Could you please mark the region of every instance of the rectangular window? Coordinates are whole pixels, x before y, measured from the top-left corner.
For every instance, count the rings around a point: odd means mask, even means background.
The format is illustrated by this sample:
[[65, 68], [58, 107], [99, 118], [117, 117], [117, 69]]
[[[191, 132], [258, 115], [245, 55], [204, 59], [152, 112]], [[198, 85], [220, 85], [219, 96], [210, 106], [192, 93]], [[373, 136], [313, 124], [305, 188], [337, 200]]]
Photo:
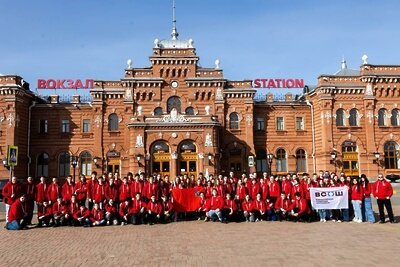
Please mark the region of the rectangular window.
[[304, 121], [303, 117], [296, 117], [296, 129], [297, 131], [302, 130], [304, 130]]
[[261, 131], [265, 130], [265, 122], [264, 118], [257, 117], [256, 120], [256, 128], [257, 130], [261, 130]]
[[86, 133], [90, 132], [90, 119], [84, 119], [83, 122], [83, 132]]
[[43, 134], [48, 132], [48, 120], [40, 120], [39, 125], [39, 133]]
[[277, 117], [276, 120], [276, 129], [279, 131], [283, 131], [284, 129], [284, 118], [282, 117]]
[[70, 131], [70, 123], [68, 119], [64, 119], [63, 121], [62, 119], [61, 126], [61, 132], [64, 133], [69, 133]]

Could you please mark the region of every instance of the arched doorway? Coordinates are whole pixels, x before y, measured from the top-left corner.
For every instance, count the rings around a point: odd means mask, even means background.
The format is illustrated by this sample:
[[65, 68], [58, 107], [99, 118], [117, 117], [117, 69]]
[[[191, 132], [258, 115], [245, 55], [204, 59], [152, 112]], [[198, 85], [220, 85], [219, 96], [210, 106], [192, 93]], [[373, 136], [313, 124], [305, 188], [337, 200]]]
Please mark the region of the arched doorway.
[[342, 164], [343, 162], [342, 170], [345, 174], [347, 176], [358, 176], [359, 174], [359, 165], [358, 154], [357, 143], [353, 141], [344, 141], [342, 145]]
[[231, 171], [234, 173], [235, 177], [240, 177], [243, 173], [245, 171], [243, 165], [243, 157], [244, 149], [236, 142], [234, 142], [232, 147], [228, 150], [229, 171]]
[[161, 174], [162, 178], [166, 175], [170, 176], [170, 160], [171, 158], [169, 145], [164, 141], [156, 141], [151, 147], [152, 161], [151, 166], [151, 170], [152, 174]]
[[179, 154], [178, 173], [182, 175], [187, 174], [189, 177], [193, 174], [196, 178], [197, 176], [197, 150], [196, 146], [194, 142], [190, 140], [184, 140], [179, 146]]
[[106, 166], [107, 173], [112, 173], [113, 175], [117, 173], [119, 174], [120, 172], [120, 168], [121, 162], [120, 157], [120, 153], [114, 150], [113, 150], [106, 152], [106, 159], [107, 157]]

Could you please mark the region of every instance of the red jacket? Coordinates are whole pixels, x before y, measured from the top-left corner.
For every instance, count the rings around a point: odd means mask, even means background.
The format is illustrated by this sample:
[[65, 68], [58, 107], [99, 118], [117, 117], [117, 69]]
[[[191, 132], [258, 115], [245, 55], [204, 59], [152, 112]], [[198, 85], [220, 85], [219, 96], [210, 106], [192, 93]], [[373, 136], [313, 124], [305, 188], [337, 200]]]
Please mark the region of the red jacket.
[[75, 220], [79, 220], [77, 219], [81, 217], [87, 218], [90, 218], [91, 217], [91, 213], [89, 209], [85, 208], [81, 211], [79, 208], [73, 215], [73, 217]]
[[105, 206], [105, 210], [106, 214], [107, 212], [111, 214], [116, 214], [117, 212], [117, 210], [115, 206], [114, 205], [110, 205], [108, 202]]
[[230, 183], [226, 183], [224, 184], [225, 192], [231, 194], [232, 194], [233, 188], [231, 184]]
[[385, 199], [388, 197], [392, 197], [393, 193], [393, 189], [390, 183], [391, 182], [389, 182], [385, 180], [377, 180], [373, 185], [373, 190], [372, 192], [375, 198], [380, 199]]
[[200, 203], [198, 210], [199, 211], [207, 211], [207, 207], [208, 203], [207, 199], [203, 198], [205, 199], [201, 199], [199, 205]]
[[161, 204], [163, 212], [167, 212], [171, 213], [173, 210], [173, 205], [171, 201], [169, 200], [165, 202], [163, 201], [162, 200]]
[[68, 214], [72, 216], [75, 213], [79, 210], [79, 206], [77, 202], [72, 203], [71, 201], [70, 203], [69, 203], [63, 207], [64, 209], [64, 214]]
[[205, 188], [201, 185], [196, 185], [194, 188], [198, 195], [203, 192], [205, 195]]
[[295, 199], [292, 204], [290, 208], [292, 211], [296, 208], [298, 208], [298, 214], [300, 215], [304, 213], [308, 213], [308, 207], [306, 199], [302, 198], [298, 199], [300, 200]]
[[259, 184], [257, 181], [254, 185], [253, 183], [251, 189], [251, 193], [250, 197], [254, 200], [256, 200], [257, 194], [260, 193], [261, 189]]
[[253, 200], [252, 210], [254, 211], [265, 212], [266, 210], [266, 205], [264, 201], [262, 200], [255, 200], [254, 202]]
[[283, 181], [281, 185], [282, 189], [282, 193], [283, 191], [287, 197], [288, 196], [292, 193], [292, 183], [290, 181], [286, 180], [284, 181]]
[[19, 221], [23, 219], [25, 215], [26, 212], [24, 207], [24, 203], [23, 203], [18, 199], [12, 203], [8, 213], [8, 221], [11, 222], [16, 220]]
[[139, 181], [133, 181], [131, 184], [131, 188], [130, 190], [132, 199], [133, 197], [134, 199], [137, 193], [142, 193], [143, 189], [143, 183]]
[[310, 190], [311, 188], [315, 187], [319, 187], [318, 183], [314, 181], [312, 181], [308, 184], [309, 183], [305, 184], [305, 197], [308, 201], [309, 200], [311, 199]]
[[233, 213], [236, 213], [237, 211], [237, 206], [235, 201], [231, 199], [229, 200], [225, 199], [224, 208], [225, 209], [232, 209]]
[[269, 189], [270, 197], [276, 197], [276, 198], [280, 196], [280, 187], [278, 182], [277, 181], [273, 181], [275, 182], [269, 183]]
[[53, 203], [57, 201], [57, 198], [61, 196], [61, 192], [60, 187], [57, 183], [52, 183], [48, 186], [47, 191], [47, 197], [49, 201], [53, 202]]
[[283, 209], [287, 211], [290, 209], [290, 202], [288, 198], [282, 199], [282, 197], [279, 197], [275, 203], [275, 209], [278, 210]]
[[64, 206], [66, 206], [62, 203], [59, 204], [57, 201], [56, 203], [52, 204], [52, 214], [58, 216], [60, 216], [65, 213], [65, 209]]
[[142, 208], [146, 208], [146, 204], [145, 202], [141, 200], [136, 200], [135, 198], [132, 203], [129, 210], [129, 214], [135, 214], [139, 213]]
[[86, 200], [86, 199], [88, 195], [88, 184], [86, 182], [78, 181], [76, 185], [75, 184], [76, 199], [79, 201]]
[[90, 219], [93, 222], [99, 221], [103, 220], [104, 216], [104, 214], [103, 210], [99, 209], [97, 209], [93, 208], [91, 212]]
[[240, 201], [244, 200], [247, 193], [247, 188], [245, 186], [241, 185], [242, 186], [237, 187], [236, 194], [239, 198]]
[[269, 195], [269, 190], [268, 185], [265, 181], [263, 184], [260, 184], [261, 195], [263, 200], [267, 200], [266, 199]]
[[132, 198], [130, 190], [130, 186], [127, 182], [127, 184], [122, 183], [119, 187], [119, 199], [121, 202]]
[[250, 199], [247, 203], [247, 201], [243, 201], [242, 204], [242, 208], [243, 212], [252, 212], [253, 206], [253, 204], [251, 200]]
[[207, 211], [212, 210], [220, 209], [221, 211], [223, 208], [225, 203], [224, 202], [223, 198], [219, 196], [213, 196], [208, 199]]
[[2, 193], [5, 203], [11, 205], [22, 195], [23, 191], [23, 189], [21, 185], [17, 182], [13, 184], [10, 180], [3, 188]]
[[157, 200], [159, 198], [158, 189], [158, 184], [154, 182], [153, 183], [147, 182], [144, 186], [142, 192], [142, 197], [149, 199], [150, 199], [152, 195], [155, 195]]
[[357, 200], [362, 201], [363, 199], [364, 194], [364, 190], [362, 186], [363, 185], [360, 185], [358, 191], [357, 189], [357, 185], [353, 185], [351, 188], [351, 200]]
[[368, 183], [368, 184], [366, 187], [364, 183], [363, 185], [364, 193], [364, 198], [370, 198], [372, 191], [373, 190], [372, 187], [371, 183]]
[[223, 197], [225, 196], [225, 186], [222, 184], [218, 184], [220, 185], [216, 186], [217, 191], [217, 195]]
[[44, 205], [40, 205], [42, 206], [38, 206], [37, 213], [38, 218], [42, 217], [43, 216], [48, 217], [52, 217], [53, 213], [52, 212], [52, 207], [49, 205], [45, 207]]
[[109, 183], [106, 187], [106, 194], [105, 192], [106, 199], [108, 202], [111, 198], [115, 203], [118, 198], [118, 188], [116, 184], [109, 185]]
[[36, 202], [41, 203], [45, 201], [48, 201], [47, 195], [47, 191], [48, 185], [45, 183], [38, 183], [40, 184], [36, 185], [36, 196], [35, 198]]
[[293, 199], [294, 201], [295, 197], [295, 193], [299, 192], [301, 197], [304, 198], [304, 194], [302, 186], [299, 184], [292, 186], [291, 193], [291, 199]]
[[205, 189], [205, 196], [207, 199], [212, 197], [212, 195], [213, 187], [211, 186], [206, 186]]
[[65, 199], [63, 200], [68, 202], [70, 201], [72, 196], [74, 193], [74, 185], [73, 183], [69, 184], [67, 183], [69, 182], [65, 182], [62, 187], [62, 198]]
[[147, 210], [150, 211], [155, 214], [160, 215], [162, 212], [162, 207], [156, 200], [155, 202], [151, 201], [147, 204]]
[[106, 190], [106, 185], [105, 183], [99, 184], [100, 183], [95, 183], [93, 187], [92, 194], [92, 200], [97, 203], [104, 202], [106, 199], [106, 194], [105, 196]]

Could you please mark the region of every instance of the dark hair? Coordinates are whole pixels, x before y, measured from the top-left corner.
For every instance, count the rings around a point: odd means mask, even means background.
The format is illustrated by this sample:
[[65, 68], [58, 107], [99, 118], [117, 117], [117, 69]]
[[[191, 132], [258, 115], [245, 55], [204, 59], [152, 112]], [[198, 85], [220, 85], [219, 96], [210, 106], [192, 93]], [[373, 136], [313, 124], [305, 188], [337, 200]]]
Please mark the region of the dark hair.
[[369, 181], [367, 177], [365, 175], [364, 179], [364, 183], [365, 187], [368, 187], [369, 183]]
[[295, 194], [296, 198], [297, 196], [300, 197], [301, 195], [301, 193], [300, 192], [296, 192]]
[[356, 191], [359, 192], [360, 192], [360, 179], [355, 177], [352, 179], [352, 183], [355, 179], [356, 183], [356, 187], [357, 185]]

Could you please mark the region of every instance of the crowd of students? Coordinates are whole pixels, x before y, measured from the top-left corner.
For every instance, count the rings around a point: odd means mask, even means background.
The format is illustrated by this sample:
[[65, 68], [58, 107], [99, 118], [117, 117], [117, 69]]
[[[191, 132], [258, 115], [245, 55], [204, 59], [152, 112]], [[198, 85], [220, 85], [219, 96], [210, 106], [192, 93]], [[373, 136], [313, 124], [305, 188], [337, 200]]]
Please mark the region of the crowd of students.
[[[200, 173], [198, 177], [178, 176], [171, 181], [168, 176], [155, 175], [146, 177], [143, 173], [134, 175], [130, 173], [121, 179], [117, 173], [99, 176], [94, 171], [89, 179], [82, 175], [76, 184], [69, 175], [61, 186], [57, 178], [52, 178], [52, 182], [48, 184], [45, 177], [40, 177], [40, 183], [34, 184], [32, 177], [28, 177], [25, 183], [20, 183], [15, 176], [3, 187], [3, 194], [6, 205], [6, 228], [10, 230], [24, 229], [31, 224], [36, 202], [38, 227], [56, 226], [93, 226], [167, 223], [180, 220], [193, 219], [208, 221], [218, 221], [223, 223], [234, 222], [282, 221], [283, 220], [308, 222], [315, 221], [325, 222], [329, 220], [338, 222], [349, 221], [353, 216], [353, 221], [359, 223], [364, 221], [374, 223], [375, 217], [372, 208], [371, 196], [376, 197], [378, 206], [380, 224], [385, 222], [384, 206], [386, 208], [390, 223], [395, 222], [390, 199], [393, 193], [391, 184], [380, 173], [376, 182], [371, 184], [365, 175], [356, 178], [320, 171], [319, 174], [297, 176], [296, 174], [283, 176], [269, 176], [265, 172], [261, 178], [254, 174], [237, 177], [231, 172], [229, 176], [205, 177]], [[311, 206], [310, 191], [311, 187], [348, 187], [350, 208], [337, 210], [313, 210]], [[183, 189], [192, 187], [200, 199], [194, 212], [179, 212], [174, 210], [174, 200], [171, 193], [173, 189]]]

